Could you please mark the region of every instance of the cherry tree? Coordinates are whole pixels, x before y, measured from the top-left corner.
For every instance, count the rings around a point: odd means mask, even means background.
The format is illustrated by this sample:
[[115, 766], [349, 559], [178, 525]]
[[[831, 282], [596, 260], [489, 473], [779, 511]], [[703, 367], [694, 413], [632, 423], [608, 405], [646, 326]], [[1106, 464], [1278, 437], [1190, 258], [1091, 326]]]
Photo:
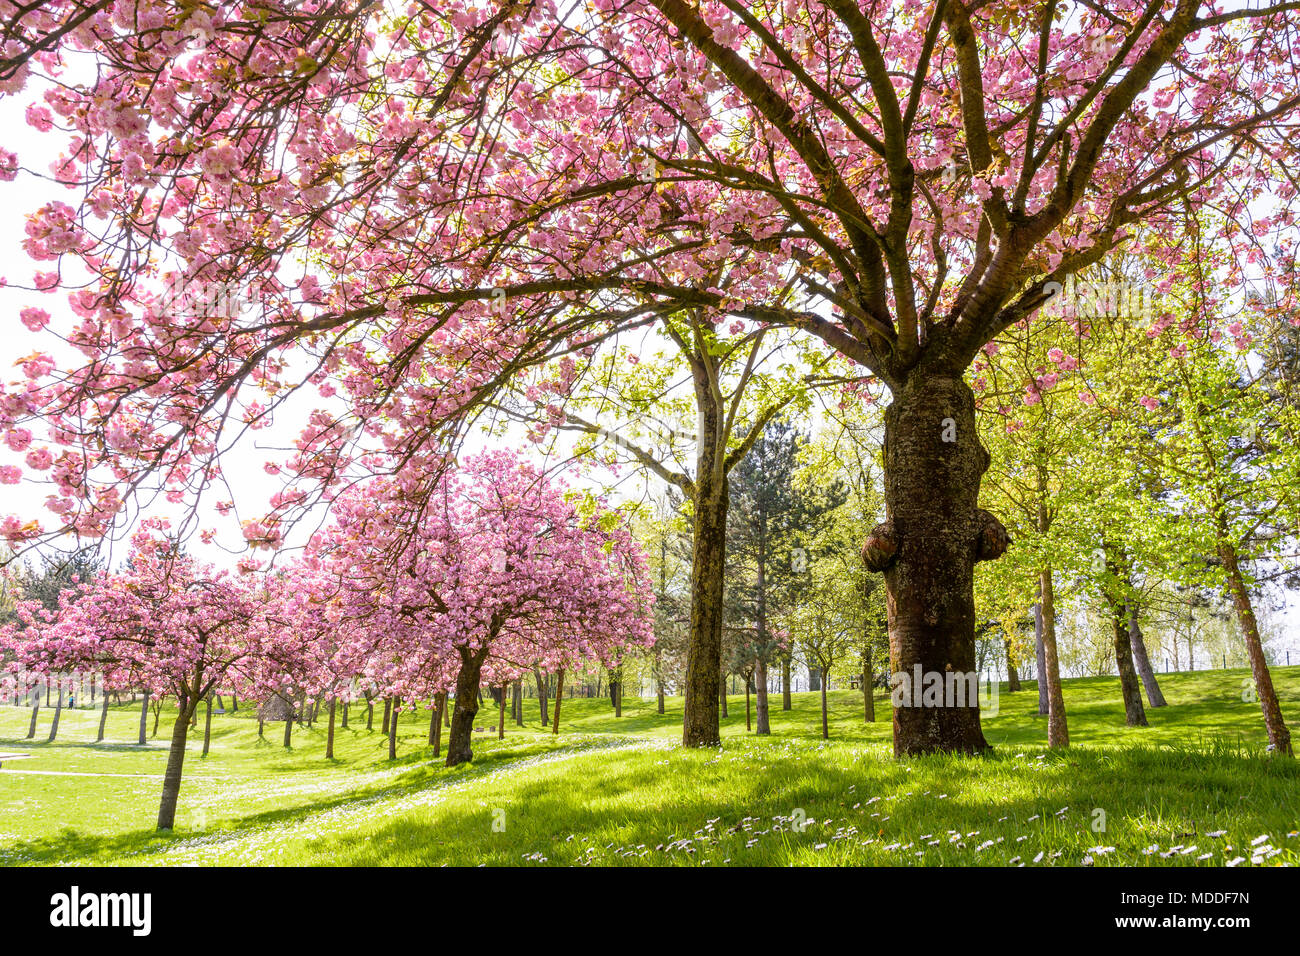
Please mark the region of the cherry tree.
[[422, 476], [410, 468], [396, 478], [357, 486], [333, 501], [334, 525], [313, 539], [312, 551], [337, 566], [347, 607], [372, 632], [386, 635], [375, 652], [387, 660], [386, 685], [408, 698], [448, 689], [439, 683], [454, 674], [455, 705], [448, 742], [447, 766], [472, 760], [471, 738], [481, 685], [502, 686], [536, 666], [577, 658], [611, 660], [616, 648], [651, 645], [653, 601], [644, 554], [619, 513], [564, 488], [510, 452], [490, 452], [466, 459], [461, 469]]
[[151, 536], [152, 527], [136, 533], [127, 571], [118, 574], [102, 573], [72, 596], [63, 596], [58, 611], [47, 610], [34, 602], [20, 602], [17, 609], [24, 628], [7, 625], [0, 638], [13, 654], [14, 666], [48, 674], [79, 667], [98, 669], [112, 686], [144, 686], [175, 696], [178, 708], [165, 772], [157, 824], [159, 830], [173, 829], [189, 729], [200, 702], [217, 686], [240, 682], [248, 663], [269, 652], [265, 624], [254, 583], [214, 569], [179, 552], [173, 541]]
[[[794, 328], [836, 349], [887, 385], [885, 520], [864, 535], [867, 565], [885, 575], [895, 667], [974, 671], [973, 565], [1005, 551], [1006, 531], [976, 503], [988, 455], [979, 442], [966, 370], [985, 342], [1034, 314], [1069, 276], [1124, 244], [1140, 244], [1153, 262], [1176, 260], [1193, 209], [1220, 208], [1225, 268], [1201, 281], [1219, 288], [1261, 268], [1294, 271], [1294, 164], [1300, 12], [1290, 0], [1221, 6], [1192, 0], [987, 4], [958, 0], [791, 0], [754, 5], [732, 0], [600, 0], [562, 12], [549, 0], [299, 4], [149, 0], [59, 0], [30, 7], [4, 0], [0, 93], [27, 98], [29, 124], [68, 143], [52, 174], [78, 197], [41, 206], [27, 218], [25, 247], [38, 266], [32, 289], [67, 290], [79, 324], [58, 324], [86, 363], [60, 368], [48, 352], [34, 353], [0, 403], [6, 429], [39, 418], [50, 435], [27, 462], [55, 486], [50, 527], [14, 514], [0, 528], [14, 544], [61, 531], [106, 534], [130, 498], [151, 487], [181, 499], [216, 482], [225, 450], [298, 388], [315, 385], [334, 400], [315, 414], [284, 469], [290, 483], [245, 536], [274, 545], [314, 482], [328, 486], [356, 463], [384, 472], [444, 448], [451, 431], [506, 382], [657, 316], [687, 313]], [[908, 708], [896, 718], [895, 752], [984, 750], [977, 708]], [[0, 176], [17, 177], [23, 157], [5, 151]], [[221, 306], [235, 287], [253, 315]], [[23, 321], [39, 329], [50, 314], [34, 305]], [[685, 742], [711, 743], [717, 730], [704, 727]], [[727, 262], [726, 288], [709, 280]]]

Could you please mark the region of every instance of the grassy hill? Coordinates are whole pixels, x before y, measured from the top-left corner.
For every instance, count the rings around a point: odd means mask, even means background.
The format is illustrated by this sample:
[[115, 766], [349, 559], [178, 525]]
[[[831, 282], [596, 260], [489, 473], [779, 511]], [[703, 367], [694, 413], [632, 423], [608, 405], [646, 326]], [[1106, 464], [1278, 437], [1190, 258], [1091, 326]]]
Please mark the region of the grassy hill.
[[[339, 730], [334, 761], [324, 759], [324, 726], [294, 728], [292, 750], [281, 747], [282, 725], [269, 724], [263, 740], [249, 714], [214, 716], [211, 754], [200, 757], [201, 737], [190, 744], [175, 833], [159, 837], [153, 830], [172, 712], [165, 711], [158, 737], [145, 747], [112, 741], [135, 741], [138, 709], [111, 710], [105, 745], [93, 744], [99, 711], [64, 712], [58, 742], [44, 744], [51, 712], [43, 708], [36, 741], [24, 741], [30, 710], [0, 705], [0, 751], [33, 754], [0, 770], [0, 864], [393, 864], [950, 865], [1269, 865], [1300, 862], [1300, 770], [1295, 761], [1267, 757], [1259, 705], [1241, 700], [1245, 670], [1160, 675], [1170, 706], [1148, 712], [1150, 728], [1125, 728], [1116, 677], [1066, 681], [1072, 749], [1051, 754], [1032, 681], [1018, 694], [1000, 693], [1000, 713], [984, 722], [992, 757], [892, 759], [888, 699], [877, 695], [878, 724], [865, 724], [858, 692], [831, 692], [831, 741], [821, 741], [817, 694], [796, 694], [792, 711], [773, 710], [771, 738], [757, 738], [744, 729], [744, 697], [731, 697], [722, 749], [690, 752], [677, 747], [682, 700], [669, 698], [666, 715], [657, 716], [653, 700], [626, 700], [623, 718], [615, 718], [607, 700], [565, 700], [559, 737], [541, 729], [535, 701], [525, 701], [529, 726], [475, 735], [475, 763], [448, 770], [430, 758], [426, 712], [402, 718], [398, 760], [387, 761], [386, 740], [354, 710], [349, 730]], [[1293, 728], [1300, 724], [1300, 666], [1274, 670], [1285, 716]], [[488, 702], [479, 724], [496, 723]]]

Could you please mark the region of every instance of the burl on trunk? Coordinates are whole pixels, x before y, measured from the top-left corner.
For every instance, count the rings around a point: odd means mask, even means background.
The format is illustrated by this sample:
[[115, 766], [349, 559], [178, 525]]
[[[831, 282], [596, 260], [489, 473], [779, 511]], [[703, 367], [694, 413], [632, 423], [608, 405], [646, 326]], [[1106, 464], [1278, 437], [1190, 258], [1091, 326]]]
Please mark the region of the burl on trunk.
[[[977, 507], [980, 482], [990, 460], [977, 435], [973, 394], [960, 375], [915, 371], [896, 393], [885, 417], [885, 521], [873, 529], [862, 550], [867, 569], [885, 574], [892, 672], [913, 677], [919, 664], [921, 674], [975, 674], [975, 660], [973, 576], [975, 562], [1000, 557], [1010, 542], [1004, 527], [993, 515]], [[981, 730], [978, 700], [945, 698], [941, 706], [924, 706], [918, 687], [906, 706], [893, 708], [895, 755], [900, 756], [941, 751], [974, 753], [989, 749]]]

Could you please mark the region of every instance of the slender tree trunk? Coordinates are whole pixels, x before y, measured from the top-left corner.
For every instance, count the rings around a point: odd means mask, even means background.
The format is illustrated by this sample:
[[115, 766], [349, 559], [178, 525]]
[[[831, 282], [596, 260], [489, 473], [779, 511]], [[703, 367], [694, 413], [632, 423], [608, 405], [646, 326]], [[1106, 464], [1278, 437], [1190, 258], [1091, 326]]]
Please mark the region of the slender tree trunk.
[[1126, 602], [1111, 603], [1111, 615], [1114, 640], [1114, 648], [1125, 708], [1126, 726], [1148, 726], [1142, 702], [1141, 689], [1134, 666], [1127, 621]]
[[446, 767], [453, 767], [473, 759], [472, 740], [474, 721], [479, 709], [481, 667], [488, 653], [485, 646], [477, 652], [472, 652], [463, 647], [459, 649], [461, 664], [457, 677], [454, 709], [448, 741]]
[[206, 709], [205, 714], [204, 737], [202, 751], [202, 756], [206, 757], [210, 751], [211, 730], [213, 702], [211, 692], [205, 698]]
[[1014, 661], [1012, 642], [1008, 637], [1004, 642], [1004, 647], [1006, 658], [1008, 678], [1008, 692], [1017, 692], [1021, 690], [1020, 677]]
[[1046, 672], [1045, 653], [1043, 635], [1043, 620], [1040, 604], [1036, 602], [1031, 609], [1034, 617], [1036, 668], [1038, 695], [1038, 711], [1040, 715], [1049, 715], [1049, 708], [1048, 683], [1045, 676]]
[[231, 711], [233, 713], [238, 713], [238, 706], [237, 693], [232, 690], [231, 693], [232, 702]]
[[367, 710], [366, 730], [369, 732], [373, 732], [373, 726], [374, 708], [373, 699], [367, 698], [366, 702]]
[[744, 680], [745, 688], [746, 712], [746, 730], [748, 733], [751, 729], [751, 714], [750, 691], [750, 680], [747, 676]]
[[[974, 566], [977, 561], [997, 558], [1006, 549], [1006, 532], [992, 515], [977, 508], [980, 483], [990, 457], [977, 438], [973, 393], [957, 371], [915, 368], [885, 413], [885, 522], [873, 529], [862, 552], [870, 570], [885, 572], [892, 666], [895, 671], [966, 675], [976, 673], [975, 645]], [[893, 708], [894, 751], [899, 756], [936, 752], [976, 753], [989, 749], [981, 729], [978, 700], [950, 706], [922, 706], [922, 694], [912, 693], [907, 705]]]
[[505, 736], [505, 716], [508, 685], [502, 684], [499, 691], [498, 735], [498, 740], [504, 740]]
[[291, 741], [293, 722], [293, 706], [291, 702], [285, 701], [287, 709], [284, 722], [283, 747], [287, 749], [291, 748]]
[[656, 678], [657, 715], [664, 715], [665, 711], [665, 692], [663, 680]]
[[1069, 746], [1068, 727], [1061, 682], [1056, 638], [1053, 571], [1049, 565], [1040, 574], [1040, 615], [1042, 623], [1042, 640], [1044, 652], [1044, 677], [1048, 691], [1049, 705], [1048, 718], [1048, 744], [1050, 748], [1064, 748]]
[[259, 707], [258, 718], [258, 735], [259, 739], [264, 738], [264, 728], [265, 718], [260, 708]]
[[522, 678], [517, 678], [512, 684], [512, 715], [516, 725], [521, 727], [525, 725], [523, 714], [523, 693]]
[[810, 664], [807, 669], [808, 670], [809, 688], [810, 691], [817, 691], [821, 690], [820, 672]]
[[335, 727], [337, 705], [337, 696], [331, 696], [329, 705], [327, 733], [326, 759], [331, 761], [334, 757]]
[[35, 736], [39, 714], [41, 706], [41, 699], [40, 690], [38, 686], [34, 691], [32, 695], [32, 709], [29, 726], [29, 730], [25, 739], [33, 739]]
[[392, 704], [392, 697], [384, 697], [384, 710], [382, 728], [382, 732], [385, 736], [389, 735]]
[[564, 680], [564, 668], [559, 668], [557, 672], [554, 715], [553, 720], [553, 735], [558, 735], [560, 723], [560, 714]]
[[1133, 651], [1136, 667], [1146, 693], [1148, 702], [1151, 707], [1159, 707], [1168, 706], [1160, 688], [1146, 648], [1139, 622], [1139, 609], [1130, 603], [1128, 610], [1128, 626], [1130, 643]]
[[754, 670], [756, 735], [770, 735], [767, 661], [768, 647], [766, 585], [766, 543], [764, 538], [760, 543], [760, 549], [756, 572], [756, 634], [759, 650]]
[[435, 697], [435, 704], [430, 724], [429, 744], [433, 749], [433, 756], [437, 759], [441, 754], [441, 740], [443, 715], [447, 706], [448, 693], [440, 690]]
[[[699, 443], [694, 514], [690, 623], [684, 692], [683, 745], [694, 747], [717, 746], [720, 742], [719, 721], [725, 714], [725, 697], [719, 704], [719, 689], [722, 685], [721, 660], [726, 525], [729, 502], [728, 481], [715, 457], [722, 453], [702, 437]], [[701, 436], [719, 433], [718, 411], [701, 405]]]
[[861, 659], [862, 669], [862, 689], [864, 701], [865, 722], [874, 723], [876, 718], [875, 713], [873, 688], [874, 682], [874, 673], [871, 653], [869, 649], [862, 653]]
[[1245, 581], [1240, 569], [1238, 555], [1232, 544], [1224, 541], [1219, 547], [1221, 561], [1227, 576], [1227, 584], [1237, 618], [1244, 637], [1251, 666], [1254, 689], [1259, 699], [1272, 752], [1294, 757], [1289, 730], [1285, 724], [1264, 652], [1256, 618]]
[[51, 743], [55, 741], [57, 736], [63, 704], [62, 686], [56, 695], [56, 702], [54, 715], [52, 721], [50, 730], [47, 741]]
[[537, 689], [539, 704], [541, 725], [545, 727], [549, 725], [548, 710], [548, 697], [549, 693], [548, 682], [543, 676], [539, 667], [535, 666], [533, 670]]
[[395, 696], [391, 698], [391, 717], [389, 722], [388, 735], [388, 760], [396, 760], [397, 750], [397, 741], [400, 705], [401, 699]]
[[828, 726], [827, 680], [828, 678], [828, 668], [822, 668], [820, 676], [821, 724], [822, 735], [823, 739], [829, 739]]
[[97, 739], [96, 743], [104, 741], [109, 707], [109, 694], [106, 692], [102, 694], [101, 716], [98, 728]]
[[784, 656], [781, 661], [782, 679], [782, 711], [789, 711], [792, 709], [791, 682], [791, 661], [789, 656]]
[[171, 831], [174, 827], [175, 814], [180, 790], [187, 738], [192, 717], [197, 708], [197, 698], [193, 695], [187, 695], [180, 703], [179, 711], [174, 726], [164, 778], [157, 822], [157, 829], [161, 831]]

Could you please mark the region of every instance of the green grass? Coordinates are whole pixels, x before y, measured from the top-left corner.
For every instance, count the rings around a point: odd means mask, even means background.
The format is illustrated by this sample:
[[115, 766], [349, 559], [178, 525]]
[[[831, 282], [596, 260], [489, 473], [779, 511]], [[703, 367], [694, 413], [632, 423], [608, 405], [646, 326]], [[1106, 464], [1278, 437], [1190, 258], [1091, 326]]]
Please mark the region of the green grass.
[[[832, 692], [830, 742], [821, 741], [817, 694], [796, 694], [789, 713], [775, 696], [770, 739], [745, 733], [743, 697], [731, 697], [722, 748], [691, 752], [678, 747], [682, 700], [669, 698], [666, 715], [656, 715], [653, 700], [628, 700], [619, 719], [604, 700], [565, 700], [559, 737], [539, 727], [535, 700], [525, 702], [530, 726], [475, 735], [475, 762], [448, 771], [427, 749], [427, 711], [402, 719], [398, 760], [388, 762], [386, 740], [354, 711], [351, 729], [338, 731], [335, 761], [324, 759], [324, 726], [295, 728], [292, 750], [281, 748], [282, 724], [269, 724], [263, 741], [248, 716], [214, 716], [212, 753], [205, 759], [192, 739], [174, 834], [153, 832], [171, 713], [164, 712], [158, 738], [145, 747], [110, 742], [136, 739], [137, 709], [111, 710], [106, 745], [95, 745], [98, 711], [64, 711], [58, 743], [44, 744], [50, 712], [43, 709], [36, 741], [25, 741], [29, 710], [0, 706], [0, 750], [34, 755], [0, 769], [0, 864], [477, 864], [864, 865], [889, 864], [1163, 865], [1300, 863], [1300, 771], [1294, 761], [1267, 757], [1259, 705], [1241, 701], [1243, 670], [1161, 676], [1170, 707], [1148, 711], [1151, 727], [1126, 729], [1115, 677], [1066, 681], [1072, 749], [1048, 753], [1034, 686], [1000, 697], [1000, 714], [984, 721], [991, 757], [892, 759], [887, 699], [877, 696], [878, 724], [865, 724], [857, 692]], [[1285, 714], [1293, 726], [1300, 721], [1300, 666], [1274, 670]]]

